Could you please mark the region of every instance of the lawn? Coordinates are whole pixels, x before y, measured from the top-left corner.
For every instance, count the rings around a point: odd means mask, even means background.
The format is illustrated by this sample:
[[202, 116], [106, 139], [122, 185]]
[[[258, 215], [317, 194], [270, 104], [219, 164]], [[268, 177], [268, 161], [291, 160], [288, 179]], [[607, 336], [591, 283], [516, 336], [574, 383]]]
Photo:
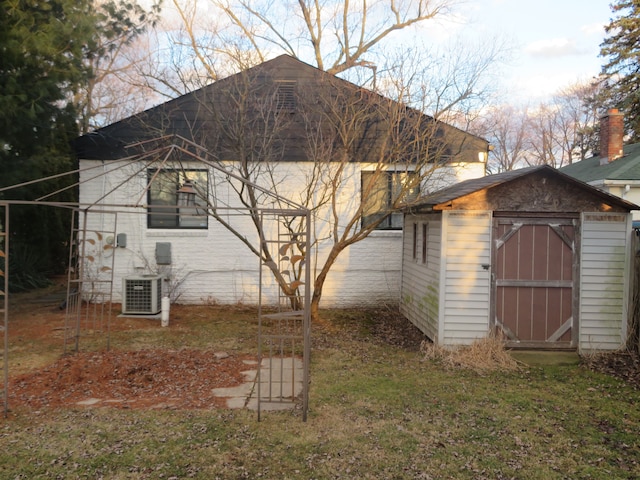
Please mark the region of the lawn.
[[[132, 409], [75, 407], [37, 410], [19, 405], [12, 406], [8, 418], [0, 420], [0, 478], [78, 478], [323, 479], [586, 479], [640, 478], [640, 391], [622, 381], [577, 365], [527, 367], [515, 372], [497, 372], [480, 375], [469, 370], [445, 368], [439, 361], [426, 360], [418, 347], [419, 339], [412, 327], [385, 309], [366, 311], [342, 310], [323, 311], [321, 324], [314, 325], [308, 421], [303, 423], [300, 410], [262, 413], [260, 423], [254, 411], [220, 409]], [[173, 309], [170, 328], [161, 328], [158, 321], [141, 320], [131, 323], [117, 318], [111, 334], [111, 348], [129, 350], [191, 348], [246, 354], [255, 352], [256, 314], [251, 308], [207, 306]], [[53, 319], [48, 336], [42, 319], [60, 317], [50, 307], [38, 306], [32, 315], [22, 306], [10, 344], [12, 375], [27, 372], [52, 362], [62, 353], [61, 337]], [[81, 349], [102, 349], [105, 335], [94, 332], [81, 339]], [[28, 335], [30, 325], [41, 335]]]

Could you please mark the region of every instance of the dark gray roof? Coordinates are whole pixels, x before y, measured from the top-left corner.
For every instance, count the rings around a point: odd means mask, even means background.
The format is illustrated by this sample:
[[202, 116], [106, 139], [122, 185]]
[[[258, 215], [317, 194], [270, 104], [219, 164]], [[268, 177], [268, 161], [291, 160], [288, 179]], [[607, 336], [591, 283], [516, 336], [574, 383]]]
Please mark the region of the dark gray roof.
[[[96, 160], [110, 160], [129, 157], [133, 152], [126, 146], [167, 135], [176, 135], [194, 142], [217, 154], [219, 159], [227, 159], [232, 156], [236, 141], [221, 129], [216, 119], [226, 118], [233, 123], [235, 105], [227, 98], [252, 79], [252, 94], [273, 95], [274, 90], [267, 89], [260, 93], [259, 86], [283, 80], [300, 81], [300, 96], [311, 97], [314, 92], [325, 91], [330, 88], [359, 95], [366, 91], [382, 104], [395, 102], [287, 55], [280, 56], [210, 84], [204, 87], [104, 127], [75, 139], [72, 145], [77, 158]], [[428, 124], [434, 121], [440, 126], [436, 135], [443, 134], [446, 138], [446, 143], [466, 161], [478, 161], [477, 151], [486, 151], [489, 143], [484, 139], [437, 120], [430, 116], [405, 106], [409, 110], [420, 116]], [[287, 128], [277, 132], [286, 154], [282, 154], [282, 159], [305, 159], [306, 129], [304, 117], [293, 115], [287, 121]], [[366, 148], [373, 149], [377, 146], [374, 128], [363, 134], [371, 137], [363, 137], [361, 152]], [[236, 93], [241, 96], [246, 92]]]

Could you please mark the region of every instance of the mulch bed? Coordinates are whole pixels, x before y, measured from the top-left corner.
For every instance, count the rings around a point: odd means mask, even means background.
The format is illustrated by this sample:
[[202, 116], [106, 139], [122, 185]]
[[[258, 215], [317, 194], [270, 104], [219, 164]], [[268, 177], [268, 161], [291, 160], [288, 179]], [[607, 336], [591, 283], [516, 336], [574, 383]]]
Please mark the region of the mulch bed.
[[254, 359], [215, 352], [185, 349], [176, 351], [156, 350], [92, 352], [65, 356], [53, 364], [35, 372], [21, 375], [11, 379], [9, 389], [9, 403], [14, 406], [22, 405], [37, 409], [89, 405], [111, 406], [118, 408], [151, 408], [206, 409], [224, 406], [225, 399], [215, 396], [211, 391], [216, 388], [237, 386], [245, 379], [241, 372], [254, 368], [245, 362]]

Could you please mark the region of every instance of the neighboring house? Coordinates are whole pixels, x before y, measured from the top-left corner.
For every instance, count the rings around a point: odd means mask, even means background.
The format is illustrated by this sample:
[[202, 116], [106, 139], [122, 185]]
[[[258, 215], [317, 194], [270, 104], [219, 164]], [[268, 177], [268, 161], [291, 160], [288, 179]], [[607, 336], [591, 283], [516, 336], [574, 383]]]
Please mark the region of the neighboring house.
[[423, 198], [405, 211], [403, 268], [401, 290], [401, 312], [435, 343], [442, 345], [467, 345], [494, 332], [503, 332], [508, 346], [534, 348], [577, 348], [581, 351], [598, 350], [614, 350], [624, 346], [626, 339], [631, 278], [632, 239], [631, 210], [637, 206], [570, 177], [548, 166], [537, 166], [511, 171], [463, 182]]
[[[624, 131], [624, 121], [623, 114], [616, 109], [611, 109], [601, 118], [600, 129], [600, 151], [597, 155], [563, 167], [559, 170], [564, 173], [633, 203], [640, 204], [640, 144], [623, 145]], [[633, 212], [635, 221], [640, 221], [640, 210]]]
[[[206, 149], [206, 156], [232, 169], [257, 169], [251, 178], [269, 191], [277, 185], [278, 193], [300, 204], [313, 177], [322, 165], [325, 173], [339, 163], [343, 171], [334, 208], [323, 202], [321, 181], [313, 192], [313, 238], [317, 240], [317, 262], [323, 263], [329, 251], [332, 215], [348, 218], [361, 206], [363, 185], [369, 185], [374, 172], [383, 168], [383, 175], [376, 178], [378, 190], [365, 201], [364, 218], [374, 218], [387, 208], [393, 191], [410, 178], [421, 155], [432, 155], [440, 166], [429, 183], [438, 187], [485, 174], [488, 142], [287, 56], [284, 55], [76, 139], [74, 146], [80, 165], [80, 204], [104, 208], [129, 207], [113, 215], [92, 215], [86, 229], [107, 232], [99, 237], [120, 238], [113, 260], [114, 301], [119, 299], [121, 279], [134, 275], [160, 273], [166, 276], [174, 299], [183, 302], [256, 303], [258, 284], [258, 260], [238, 239], [204, 212], [207, 204], [241, 208], [234, 189], [239, 185], [230, 178], [221, 178], [211, 168], [190, 158], [165, 161], [160, 150], [152, 150], [177, 134]], [[368, 238], [352, 245], [339, 257], [324, 285], [323, 306], [344, 306], [398, 301], [402, 250], [402, 214], [391, 214]], [[405, 152], [406, 161], [385, 163], [385, 155], [402, 143], [387, 128], [394, 111], [411, 111], [395, 133], [413, 139], [412, 150]], [[197, 189], [196, 214], [184, 215], [178, 203], [181, 191]], [[421, 129], [431, 128], [434, 134], [419, 139], [419, 128], [409, 132], [410, 116]], [[434, 187], [423, 183], [412, 190], [414, 196]], [[137, 143], [164, 136], [170, 137], [147, 144]], [[130, 157], [146, 150], [145, 157]]]

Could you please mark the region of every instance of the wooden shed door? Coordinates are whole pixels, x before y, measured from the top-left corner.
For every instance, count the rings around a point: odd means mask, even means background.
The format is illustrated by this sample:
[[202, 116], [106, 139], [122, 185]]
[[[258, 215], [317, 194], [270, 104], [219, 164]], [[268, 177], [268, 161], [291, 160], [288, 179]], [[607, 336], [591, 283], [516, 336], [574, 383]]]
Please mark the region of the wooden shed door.
[[572, 334], [574, 321], [572, 312], [575, 271], [575, 221], [571, 219], [495, 218], [494, 223], [494, 238], [493, 285], [495, 316], [495, 328], [506, 336], [509, 346], [532, 347], [573, 347]]

